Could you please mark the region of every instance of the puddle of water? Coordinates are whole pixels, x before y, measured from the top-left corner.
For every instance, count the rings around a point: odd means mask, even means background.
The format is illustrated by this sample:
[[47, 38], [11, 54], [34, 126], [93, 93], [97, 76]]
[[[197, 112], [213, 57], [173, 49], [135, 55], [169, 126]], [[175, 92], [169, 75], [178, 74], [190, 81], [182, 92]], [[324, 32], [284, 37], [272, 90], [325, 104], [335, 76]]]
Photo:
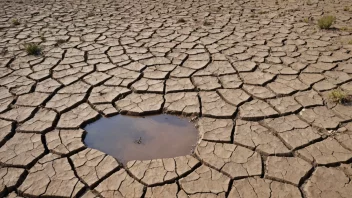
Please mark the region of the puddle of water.
[[144, 160], [175, 157], [191, 154], [192, 151], [198, 140], [198, 132], [193, 123], [184, 118], [180, 118], [176, 116], [161, 114], [163, 115], [158, 115], [142, 117], [136, 117], [119, 115], [108, 118], [101, 118], [93, 123], [86, 126], [85, 129], [87, 133], [84, 141], [87, 147], [97, 149], [114, 157], [124, 164], [129, 161], [134, 160]]

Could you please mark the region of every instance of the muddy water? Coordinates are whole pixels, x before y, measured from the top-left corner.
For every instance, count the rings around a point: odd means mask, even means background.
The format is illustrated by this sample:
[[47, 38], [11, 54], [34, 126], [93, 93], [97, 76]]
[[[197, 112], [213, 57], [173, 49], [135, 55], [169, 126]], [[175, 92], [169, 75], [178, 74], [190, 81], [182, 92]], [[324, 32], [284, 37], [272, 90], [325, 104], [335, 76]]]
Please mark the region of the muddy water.
[[109, 118], [101, 118], [95, 122], [86, 126], [84, 130], [88, 131], [84, 141], [89, 148], [94, 148], [117, 158], [120, 162], [125, 163], [131, 160], [144, 160], [175, 157], [190, 154], [198, 140], [198, 132], [193, 123], [186, 119], [170, 115], [158, 115], [142, 117], [135, 117], [119, 115]]

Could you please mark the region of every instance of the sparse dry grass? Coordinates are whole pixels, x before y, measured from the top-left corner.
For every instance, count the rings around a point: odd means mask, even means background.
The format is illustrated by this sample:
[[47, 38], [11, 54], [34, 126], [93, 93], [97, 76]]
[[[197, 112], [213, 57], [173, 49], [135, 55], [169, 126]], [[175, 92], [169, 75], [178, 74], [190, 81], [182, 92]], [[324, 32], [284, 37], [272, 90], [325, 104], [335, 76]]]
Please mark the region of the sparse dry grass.
[[334, 22], [335, 22], [336, 18], [337, 17], [331, 16], [324, 16], [318, 20], [318, 25], [320, 28], [321, 29], [329, 29]]
[[34, 43], [29, 43], [24, 45], [26, 51], [28, 55], [40, 55], [41, 52], [41, 48], [38, 44]]
[[11, 21], [14, 26], [16, 26], [21, 24], [19, 20], [17, 19], [12, 19], [12, 21]]
[[331, 91], [329, 94], [329, 99], [333, 101], [333, 102], [337, 102], [342, 104], [343, 103], [349, 102], [349, 98], [348, 94], [344, 92], [344, 91], [340, 89], [338, 89]]

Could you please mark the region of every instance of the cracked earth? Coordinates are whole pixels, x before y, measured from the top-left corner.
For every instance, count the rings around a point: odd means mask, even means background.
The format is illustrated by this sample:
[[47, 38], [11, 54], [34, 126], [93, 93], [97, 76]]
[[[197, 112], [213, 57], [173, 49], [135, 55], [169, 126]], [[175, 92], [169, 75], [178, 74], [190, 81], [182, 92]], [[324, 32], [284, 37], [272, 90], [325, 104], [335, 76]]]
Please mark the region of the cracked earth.
[[[352, 191], [352, 107], [332, 102], [328, 97], [331, 90], [340, 89], [352, 95], [352, 2], [348, 0], [234, 0], [215, 1], [207, 0], [84, 0], [12, 1], [0, 0], [1, 11], [0, 16], [0, 197], [124, 197], [163, 198], [167, 197], [218, 198], [325, 198], [351, 198]], [[100, 117], [120, 114], [141, 115], [167, 113], [193, 118], [199, 132], [199, 140], [193, 153], [173, 158], [131, 161], [125, 164], [100, 151], [86, 147], [83, 141], [86, 133], [83, 128]], [[336, 21], [330, 30], [319, 30], [316, 20], [325, 15], [336, 15]], [[27, 42], [41, 45], [41, 55], [35, 56], [26, 54], [24, 46]]]

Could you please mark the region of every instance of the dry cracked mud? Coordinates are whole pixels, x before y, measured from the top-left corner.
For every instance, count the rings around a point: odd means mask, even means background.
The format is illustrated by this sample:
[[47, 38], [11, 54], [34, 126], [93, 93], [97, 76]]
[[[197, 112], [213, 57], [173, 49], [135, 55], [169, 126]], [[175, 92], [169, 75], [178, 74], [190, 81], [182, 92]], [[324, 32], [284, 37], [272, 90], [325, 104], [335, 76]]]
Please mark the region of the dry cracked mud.
[[[352, 105], [333, 103], [329, 98], [329, 92], [338, 89], [352, 96], [352, 0], [227, 0], [222, 1], [200, 0], [123, 0], [119, 1], [107, 0], [0, 0], [0, 69], [0, 197], [121, 197], [162, 198], [166, 197], [191, 198], [277, 198], [281, 197], [300, 198], [350, 198], [352, 193]], [[100, 117], [120, 114], [141, 115], [167, 113], [191, 117], [199, 131], [199, 138], [193, 154], [166, 159], [136, 160], [123, 164], [116, 159], [100, 151], [86, 147], [83, 140], [86, 134], [83, 127]], [[324, 15], [336, 16], [336, 20], [330, 29], [320, 30], [316, 22]], [[40, 48], [40, 54], [28, 55], [24, 46], [35, 42]]]

